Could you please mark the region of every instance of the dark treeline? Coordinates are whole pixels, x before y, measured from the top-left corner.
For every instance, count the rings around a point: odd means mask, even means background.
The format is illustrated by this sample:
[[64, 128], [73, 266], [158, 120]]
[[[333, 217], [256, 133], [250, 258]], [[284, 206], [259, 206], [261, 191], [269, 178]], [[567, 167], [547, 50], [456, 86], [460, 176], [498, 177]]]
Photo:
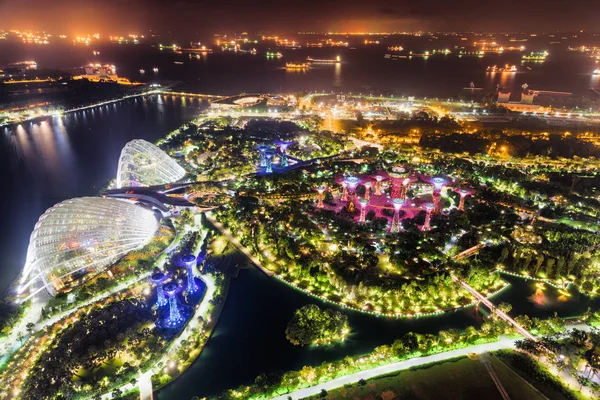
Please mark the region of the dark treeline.
[[420, 145], [425, 148], [432, 149], [438, 149], [445, 152], [467, 152], [473, 154], [486, 153], [494, 143], [497, 147], [506, 146], [508, 153], [512, 156], [520, 157], [531, 156], [543, 156], [571, 158], [575, 156], [584, 157], [599, 156], [600, 152], [594, 145], [574, 137], [557, 134], [550, 134], [547, 138], [541, 139], [533, 138], [520, 135], [510, 135], [500, 132], [489, 133], [484, 131], [472, 134], [460, 133], [443, 134], [431, 133], [425, 133], [421, 136]]

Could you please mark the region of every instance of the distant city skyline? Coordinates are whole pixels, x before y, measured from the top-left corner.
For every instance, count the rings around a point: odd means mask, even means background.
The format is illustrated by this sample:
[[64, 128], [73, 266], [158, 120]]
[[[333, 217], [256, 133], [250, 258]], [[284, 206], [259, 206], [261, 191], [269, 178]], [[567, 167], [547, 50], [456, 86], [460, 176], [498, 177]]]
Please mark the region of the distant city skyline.
[[0, 27], [4, 29], [34, 29], [60, 31], [66, 34], [81, 34], [93, 31], [108, 35], [129, 30], [133, 33], [154, 29], [164, 33], [202, 35], [221, 30], [278, 31], [303, 31], [307, 30], [357, 32], [424, 31], [524, 31], [595, 30], [597, 18], [600, 14], [600, 2], [588, 0], [575, 0], [566, 5], [560, 0], [518, 2], [514, 0], [499, 2], [487, 2], [471, 0], [457, 1], [428, 0], [419, 2], [409, 1], [382, 1], [332, 0], [328, 1], [306, 0], [281, 1], [267, 0], [258, 3], [238, 1], [179, 0], [172, 2], [157, 0], [89, 0], [84, 2], [72, 0], [57, 0], [50, 3], [45, 0], [0, 0], [0, 15], [4, 16]]

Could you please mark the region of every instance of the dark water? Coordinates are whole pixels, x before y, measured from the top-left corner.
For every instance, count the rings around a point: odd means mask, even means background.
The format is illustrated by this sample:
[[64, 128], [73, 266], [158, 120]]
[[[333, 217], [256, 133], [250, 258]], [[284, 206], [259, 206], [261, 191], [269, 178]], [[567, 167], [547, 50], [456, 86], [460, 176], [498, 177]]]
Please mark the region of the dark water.
[[[542, 64], [529, 63], [521, 65], [521, 52], [507, 52], [500, 54], [489, 54], [484, 57], [448, 55], [435, 55], [428, 58], [417, 57], [396, 60], [384, 59], [385, 46], [349, 48], [280, 49], [284, 58], [269, 59], [262, 53], [255, 55], [217, 52], [203, 55], [198, 59], [148, 45], [48, 46], [27, 46], [0, 42], [0, 67], [12, 61], [36, 60], [41, 68], [58, 68], [67, 70], [93, 62], [116, 64], [118, 74], [136, 80], [151, 82], [164, 80], [181, 82], [178, 89], [215, 94], [234, 94], [242, 92], [266, 92], [270, 93], [333, 90], [352, 92], [382, 92], [395, 94], [438, 97], [459, 96], [472, 80], [477, 87], [492, 91], [499, 84], [514, 92], [527, 82], [531, 89], [561, 91], [594, 95], [589, 88], [600, 88], [600, 77], [590, 75], [596, 66], [592, 59], [576, 52], [568, 52], [564, 48], [530, 47], [531, 51], [551, 50], [550, 57]], [[315, 65], [308, 71], [285, 70], [285, 62], [302, 62], [309, 56], [316, 58], [334, 58], [339, 55], [344, 63], [335, 65]], [[521, 72], [514, 74], [487, 74], [485, 70], [488, 65], [516, 64]], [[401, 44], [416, 53], [435, 48], [436, 44], [403, 38]], [[93, 56], [93, 50], [99, 50], [101, 55]], [[152, 71], [154, 67], [160, 68], [157, 74]], [[144, 68], [145, 74], [139, 73]]]
[[[186, 400], [195, 395], [202, 397], [213, 395], [223, 390], [251, 383], [259, 373], [300, 369], [305, 365], [318, 365], [325, 361], [341, 360], [346, 356], [366, 353], [383, 344], [390, 344], [407, 332], [436, 333], [440, 330], [453, 328], [462, 330], [469, 326], [479, 327], [488, 310], [471, 307], [437, 317], [392, 320], [338, 308], [330, 304], [324, 304], [305, 294], [264, 275], [255, 269], [241, 270], [239, 278], [233, 279], [228, 297], [217, 326], [201, 355], [189, 369], [171, 385], [158, 392], [159, 400], [177, 399]], [[287, 323], [297, 308], [311, 303], [340, 310], [348, 315], [352, 331], [351, 337], [342, 344], [325, 348], [301, 348], [288, 342], [284, 334]], [[557, 301], [557, 292], [550, 288], [545, 291], [545, 304], [536, 304], [533, 297], [536, 291], [535, 283], [509, 277], [511, 287], [492, 299], [496, 304], [504, 301], [513, 304], [512, 315], [526, 314], [541, 317], [552, 315], [555, 310], [563, 317], [579, 315], [589, 307], [598, 308], [600, 300], [592, 301], [575, 293], [570, 301]]]
[[19, 272], [24, 263], [30, 234], [39, 216], [48, 208], [58, 202], [73, 197], [96, 195], [100, 189], [116, 176], [118, 158], [123, 145], [134, 138], [141, 138], [154, 141], [196, 116], [203, 105], [198, 101], [168, 96], [163, 97], [153, 96], [146, 101], [141, 98], [133, 99], [67, 115], [0, 129], [0, 241], [0, 251], [2, 255], [0, 267], [0, 292], [4, 291]]

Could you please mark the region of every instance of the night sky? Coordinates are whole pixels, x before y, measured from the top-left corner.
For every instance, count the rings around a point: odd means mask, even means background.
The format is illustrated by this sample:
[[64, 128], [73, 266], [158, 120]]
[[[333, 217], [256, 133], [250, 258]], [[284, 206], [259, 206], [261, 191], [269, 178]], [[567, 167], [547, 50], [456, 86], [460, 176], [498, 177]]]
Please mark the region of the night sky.
[[85, 34], [95, 31], [108, 35], [140, 32], [154, 29], [163, 33], [167, 31], [186, 34], [215, 32], [220, 30], [279, 31], [317, 30], [322, 31], [412, 31], [419, 30], [442, 31], [523, 31], [598, 30], [597, 23], [600, 17], [600, 0], [494, 0], [461, 0], [364, 1], [348, 0], [258, 0], [254, 1], [204, 0], [0, 0], [0, 29], [41, 29], [68, 34]]

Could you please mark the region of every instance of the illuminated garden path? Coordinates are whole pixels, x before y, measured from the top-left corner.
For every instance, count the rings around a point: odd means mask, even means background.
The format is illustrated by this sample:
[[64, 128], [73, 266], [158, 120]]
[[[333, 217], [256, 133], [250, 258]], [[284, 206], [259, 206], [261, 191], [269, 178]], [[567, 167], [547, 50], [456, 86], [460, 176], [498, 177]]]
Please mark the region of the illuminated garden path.
[[247, 248], [240, 243], [238, 239], [233, 236], [230, 231], [214, 218], [211, 213], [205, 213], [206, 217], [222, 234], [226, 236], [229, 241], [241, 252], [254, 264], [263, 272], [268, 276], [273, 276], [275, 273], [269, 270], [254, 256], [250, 252]]

